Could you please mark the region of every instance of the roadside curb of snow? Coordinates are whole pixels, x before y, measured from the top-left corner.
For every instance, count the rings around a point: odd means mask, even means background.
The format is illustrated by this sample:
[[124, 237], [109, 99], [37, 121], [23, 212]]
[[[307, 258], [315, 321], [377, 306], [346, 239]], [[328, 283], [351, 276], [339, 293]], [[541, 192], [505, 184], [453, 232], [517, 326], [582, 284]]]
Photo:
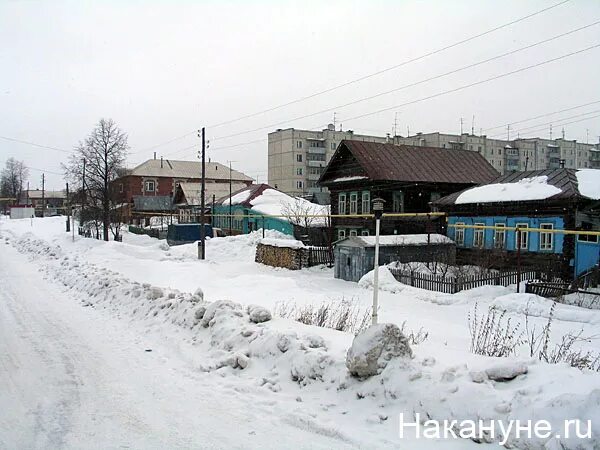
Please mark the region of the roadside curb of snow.
[[[27, 233], [18, 238], [11, 238], [6, 241], [35, 261], [47, 278], [59, 283], [76, 296], [80, 297], [83, 305], [107, 310], [115, 316], [143, 322], [150, 328], [158, 328], [168, 324], [193, 331], [193, 343], [205, 351], [207, 357], [200, 369], [225, 375], [240, 371], [260, 385], [276, 393], [295, 385], [313, 394], [319, 391], [328, 390], [347, 400], [367, 402], [354, 413], [361, 415], [370, 410], [373, 423], [385, 423], [390, 417], [390, 412], [409, 414], [420, 413], [422, 417], [441, 420], [463, 419], [504, 420], [519, 418], [525, 420], [546, 419], [556, 424], [567, 415], [595, 417], [594, 413], [600, 410], [600, 391], [596, 389], [588, 395], [576, 394], [544, 395], [543, 373], [549, 366], [526, 361], [528, 373], [509, 383], [498, 385], [462, 364], [451, 367], [442, 367], [432, 358], [408, 360], [400, 359], [391, 361], [381, 374], [362, 381], [348, 376], [343, 359], [329, 351], [323, 338], [313, 332], [281, 332], [270, 327], [269, 322], [257, 323], [252, 322], [253, 309], [228, 300], [218, 300], [211, 303], [205, 302], [199, 294], [190, 294], [131, 281], [112, 271], [99, 268], [76, 255], [65, 254], [60, 247]], [[521, 448], [544, 448], [546, 442], [514, 439], [508, 444]], [[553, 367], [554, 376], [566, 375], [565, 382], [577, 382], [572, 369], [564, 367]], [[584, 448], [581, 441], [562, 441], [563, 448]], [[255, 317], [265, 317], [265, 312], [255, 313]], [[597, 424], [593, 435], [600, 435]], [[486, 368], [499, 364], [492, 361]], [[506, 364], [522, 364], [508, 360]]]

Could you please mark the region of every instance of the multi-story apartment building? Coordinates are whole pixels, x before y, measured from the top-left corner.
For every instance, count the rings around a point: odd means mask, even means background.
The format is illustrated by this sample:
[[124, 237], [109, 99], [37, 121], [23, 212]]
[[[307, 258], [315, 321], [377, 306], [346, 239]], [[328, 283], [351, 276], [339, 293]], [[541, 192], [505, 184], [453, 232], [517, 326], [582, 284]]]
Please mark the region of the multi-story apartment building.
[[350, 130], [346, 131], [337, 131], [333, 125], [329, 125], [326, 129], [319, 131], [300, 130], [292, 128], [284, 130], [280, 129], [268, 135], [268, 184], [290, 195], [303, 196], [326, 190], [327, 189], [317, 186], [317, 182], [335, 151], [341, 140], [348, 139], [363, 141], [385, 143], [389, 139], [385, 137], [359, 135]]
[[554, 139], [535, 138], [497, 139], [465, 133], [461, 134], [434, 133], [420, 133], [406, 137], [399, 136], [389, 137], [362, 135], [355, 134], [351, 131], [337, 131], [331, 124], [327, 129], [320, 131], [297, 130], [292, 128], [269, 133], [268, 144], [268, 180], [269, 184], [291, 195], [309, 195], [326, 189], [316, 184], [321, 174], [331, 158], [341, 140], [346, 139], [383, 143], [390, 142], [399, 145], [446, 148], [450, 150], [460, 149], [480, 152], [501, 175], [514, 171], [535, 170], [550, 168], [600, 168], [600, 144], [592, 145], [562, 138]]

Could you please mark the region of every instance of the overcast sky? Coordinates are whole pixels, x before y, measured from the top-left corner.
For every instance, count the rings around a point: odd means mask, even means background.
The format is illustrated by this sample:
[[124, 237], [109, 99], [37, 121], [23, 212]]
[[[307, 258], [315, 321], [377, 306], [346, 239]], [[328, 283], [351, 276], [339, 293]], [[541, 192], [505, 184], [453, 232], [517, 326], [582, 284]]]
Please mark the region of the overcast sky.
[[[480, 33], [560, 2], [527, 0], [481, 1], [274, 1], [47, 1], [0, 1], [0, 135], [69, 151], [88, 134], [100, 117], [111, 118], [129, 135], [129, 167], [151, 157], [154, 152], [172, 159], [195, 159], [196, 129], [206, 125], [212, 159], [225, 163], [232, 159], [234, 167], [263, 182], [267, 175], [267, 132], [286, 127], [319, 129], [332, 120], [333, 111], [302, 119], [293, 118], [335, 107], [338, 126], [358, 132], [383, 135], [391, 130], [397, 114], [398, 134], [438, 131], [459, 133], [461, 116], [469, 132], [475, 115], [474, 132], [506, 137], [506, 127], [484, 131], [489, 128], [600, 100], [600, 47], [506, 77], [406, 106], [400, 105], [600, 44], [600, 24], [492, 62], [346, 107], [340, 105], [448, 72], [599, 21], [600, 0], [573, 0], [534, 17], [456, 47], [334, 91], [271, 112], [218, 127], [213, 125], [280, 105], [387, 68]], [[548, 122], [555, 121], [554, 136], [558, 137], [564, 122], [566, 138], [599, 142], [600, 103], [595, 104], [512, 126], [514, 135], [549, 137]], [[23, 160], [32, 168], [30, 178], [32, 189], [40, 185], [41, 169], [46, 170], [49, 188], [63, 187], [60, 164], [69, 154], [0, 139], [0, 165], [10, 156]], [[186, 137], [156, 148], [152, 147], [188, 133]], [[263, 127], [267, 128], [228, 138], [218, 138]], [[353, 117], [387, 108], [392, 109], [360, 118]]]

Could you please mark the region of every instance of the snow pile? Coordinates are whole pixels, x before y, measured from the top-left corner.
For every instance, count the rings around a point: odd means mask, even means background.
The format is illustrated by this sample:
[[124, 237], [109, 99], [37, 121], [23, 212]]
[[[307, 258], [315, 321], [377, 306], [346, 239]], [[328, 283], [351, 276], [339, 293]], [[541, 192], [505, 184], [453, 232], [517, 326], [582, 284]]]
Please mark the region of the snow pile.
[[[380, 290], [396, 293], [401, 292], [406, 286], [396, 280], [394, 276], [386, 266], [379, 266], [378, 285]], [[359, 287], [366, 289], [373, 289], [374, 283], [374, 269], [363, 276], [358, 283]]]
[[600, 198], [600, 170], [594, 169], [579, 169], [576, 173], [578, 184], [578, 189], [581, 195], [592, 199], [599, 200]]
[[334, 179], [330, 182], [340, 182], [353, 181], [365, 179], [369, 178], [366, 176], [346, 176], [344, 177], [339, 177], [335, 179]]
[[490, 184], [472, 188], [460, 194], [454, 203], [458, 204], [497, 202], [540, 200], [549, 198], [562, 192], [562, 190], [554, 186], [547, 183], [547, 175], [525, 178], [513, 183], [500, 183]]
[[[325, 205], [319, 205], [298, 197], [292, 197], [284, 193], [274, 189], [265, 189], [261, 195], [251, 200], [252, 209], [263, 214], [277, 216], [290, 216], [289, 220], [299, 226], [304, 223], [302, 218], [296, 219], [294, 215], [319, 215], [323, 216], [329, 214], [329, 207]], [[313, 219], [309, 219], [311, 226], [322, 226], [326, 224], [326, 217], [317, 217]]]

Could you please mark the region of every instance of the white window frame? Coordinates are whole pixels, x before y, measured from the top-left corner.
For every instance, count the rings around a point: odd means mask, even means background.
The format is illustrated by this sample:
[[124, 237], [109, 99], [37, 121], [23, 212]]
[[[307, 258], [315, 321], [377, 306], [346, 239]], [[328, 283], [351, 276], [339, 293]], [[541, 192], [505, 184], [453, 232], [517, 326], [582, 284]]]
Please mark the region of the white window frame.
[[[539, 241], [539, 247], [540, 251], [552, 251], [554, 244], [554, 233], [550, 232], [540, 232]], [[540, 229], [545, 229], [543, 228], [554, 230], [554, 223], [540, 223]]]
[[344, 229], [338, 229], [338, 240], [344, 239], [346, 236], [346, 230]]
[[[499, 249], [504, 249], [506, 245], [506, 224], [504, 223], [495, 223], [494, 236], [494, 248]], [[501, 244], [500, 246], [498, 241], [501, 239]], [[505, 228], [502, 230], [500, 230], [496, 228]]]
[[[473, 239], [473, 247], [476, 248], [484, 248], [485, 246], [485, 229], [480, 229], [474, 228]], [[485, 226], [485, 223], [474, 223], [474, 226]], [[479, 235], [481, 238], [481, 245], [477, 245]]]
[[350, 215], [357, 214], [358, 196], [359, 195], [355, 192], [350, 193], [349, 211]]
[[299, 162], [303, 162], [303, 155], [299, 153], [296, 156], [296, 161]]
[[466, 224], [463, 222], [456, 222], [455, 224], [455, 242], [457, 246], [464, 246], [465, 242], [465, 228], [456, 227], [458, 225], [462, 226]]
[[[145, 180], [144, 185], [144, 191], [147, 192], [156, 192], [156, 181], [154, 180]], [[152, 185], [152, 189], [149, 189], [150, 184]]]
[[298, 140], [297, 142], [296, 140], [296, 147], [297, 149], [301, 149], [303, 148], [303, 144], [302, 141]]
[[368, 191], [363, 191], [361, 195], [361, 213], [364, 214], [369, 214], [370, 212], [370, 192]]
[[304, 187], [303, 181], [301, 180], [297, 180], [296, 183], [296, 188], [299, 189], [303, 189]]
[[338, 196], [338, 214], [341, 215], [345, 215], [346, 213], [346, 198], [347, 198], [345, 193], [340, 193]]
[[297, 167], [296, 170], [296, 175], [298, 176], [302, 176], [303, 174], [303, 168], [301, 167]]
[[370, 233], [368, 229], [366, 229], [361, 231], [361, 236], [370, 236]]
[[349, 236], [351, 237], [355, 237], [358, 236], [358, 231], [355, 229], [351, 229], [349, 232]]
[[[515, 245], [515, 250], [519, 248], [521, 250], [528, 250], [529, 242], [528, 238], [529, 232], [527, 231], [520, 231], [518, 234], [520, 235], [520, 239], [519, 237], [520, 242], [516, 242]], [[527, 223], [516, 223], [515, 226], [517, 228], [529, 228], [529, 224]], [[515, 242], [517, 238], [517, 233], [515, 230]]]

